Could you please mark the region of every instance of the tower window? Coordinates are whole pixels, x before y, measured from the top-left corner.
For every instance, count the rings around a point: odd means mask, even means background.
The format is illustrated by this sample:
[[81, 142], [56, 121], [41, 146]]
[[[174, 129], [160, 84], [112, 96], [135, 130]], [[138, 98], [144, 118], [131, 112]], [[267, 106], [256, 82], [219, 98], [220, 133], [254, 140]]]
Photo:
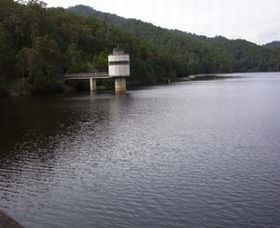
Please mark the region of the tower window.
[[129, 61], [111, 61], [110, 60], [109, 65], [129, 65]]

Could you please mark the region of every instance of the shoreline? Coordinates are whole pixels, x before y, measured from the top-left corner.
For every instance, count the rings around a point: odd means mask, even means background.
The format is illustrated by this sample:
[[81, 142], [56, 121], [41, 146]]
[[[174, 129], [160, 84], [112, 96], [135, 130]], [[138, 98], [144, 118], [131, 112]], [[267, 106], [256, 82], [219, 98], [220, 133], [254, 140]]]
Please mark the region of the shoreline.
[[[215, 73], [203, 74], [191, 75], [184, 77], [179, 77], [172, 80], [168, 80], [163, 82], [152, 84], [144, 84], [137, 82], [132, 82], [128, 83], [129, 87], [133, 90], [137, 90], [142, 88], [145, 87], [161, 85], [167, 85], [178, 82], [195, 81], [203, 81], [218, 80], [234, 78], [241, 78], [246, 76], [242, 75], [243, 74], [248, 74], [255, 73], [253, 74], [264, 73], [278, 73], [276, 72], [238, 72], [236, 73]], [[52, 95], [53, 94], [69, 94], [86, 92], [86, 90], [81, 92], [74, 88], [71, 90], [63, 89], [60, 91], [54, 91], [50, 92], [33, 94], [29, 92], [25, 91], [24, 91], [20, 93], [11, 92], [7, 92], [2, 94], [0, 92], [0, 98], [18, 97], [31, 96]], [[107, 93], [111, 91], [110, 89], [103, 87], [105, 86], [100, 86], [99, 90], [101, 94], [103, 92]]]
[[[191, 75], [186, 77], [178, 78], [168, 81], [152, 84], [131, 83], [128, 87], [132, 90], [138, 90], [145, 87], [159, 86], [162, 85], [169, 85], [173, 83], [179, 82], [190, 81], [203, 81], [216, 80], [227, 79], [230, 77], [228, 76], [219, 76], [216, 74], [208, 74], [210, 75], [204, 74], [206, 75]], [[82, 90], [80, 91], [74, 88], [70, 90], [69, 89], [58, 91], [49, 92], [43, 93], [33, 93], [25, 91], [20, 93], [10, 92], [8, 92], [3, 95], [0, 94], [0, 98], [7, 98], [30, 97], [35, 97], [48, 95], [61, 94], [78, 94], [87, 92], [87, 90]], [[113, 89], [104, 88], [103, 86], [100, 86], [97, 93], [109, 93], [113, 92]]]
[[0, 228], [25, 228], [16, 221], [12, 218], [2, 211], [0, 209]]

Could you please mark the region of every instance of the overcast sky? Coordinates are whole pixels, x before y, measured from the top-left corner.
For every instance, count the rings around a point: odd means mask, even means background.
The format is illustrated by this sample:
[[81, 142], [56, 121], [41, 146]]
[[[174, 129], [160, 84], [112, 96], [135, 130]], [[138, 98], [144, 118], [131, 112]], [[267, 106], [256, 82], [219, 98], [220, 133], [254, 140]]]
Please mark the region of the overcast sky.
[[177, 29], [201, 35], [213, 36], [220, 35], [233, 39], [240, 38], [249, 40], [259, 44], [262, 44], [276, 40], [280, 40], [280, 0], [44, 0], [50, 7], [57, 6], [68, 7], [78, 4], [82, 4], [90, 6], [100, 11], [112, 13], [128, 18], [136, 18], [166, 28]]

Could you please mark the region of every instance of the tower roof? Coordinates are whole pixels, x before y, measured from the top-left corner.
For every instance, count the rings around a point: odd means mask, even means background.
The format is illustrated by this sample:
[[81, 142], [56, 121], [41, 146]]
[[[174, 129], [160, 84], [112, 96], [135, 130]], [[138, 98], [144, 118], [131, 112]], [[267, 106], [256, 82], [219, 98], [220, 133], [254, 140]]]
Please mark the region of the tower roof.
[[121, 55], [125, 53], [123, 48], [118, 47], [113, 49], [113, 54], [116, 55]]

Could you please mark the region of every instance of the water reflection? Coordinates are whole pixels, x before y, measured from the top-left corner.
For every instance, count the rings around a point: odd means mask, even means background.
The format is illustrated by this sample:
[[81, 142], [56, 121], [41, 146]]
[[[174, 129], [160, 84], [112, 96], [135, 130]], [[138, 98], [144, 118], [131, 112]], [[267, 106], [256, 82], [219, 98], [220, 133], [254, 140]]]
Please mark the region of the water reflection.
[[74, 95], [18, 99], [0, 99], [1, 108], [0, 128], [0, 197], [1, 207], [7, 211], [27, 227], [207, 227], [272, 227], [280, 224], [279, 215], [279, 157], [280, 145], [278, 141], [280, 104], [279, 82], [280, 78], [276, 75], [256, 75], [251, 77], [205, 82], [185, 82], [167, 87], [156, 87], [130, 92], [122, 97], [108, 94], [92, 96], [85, 95], [73, 96]]

